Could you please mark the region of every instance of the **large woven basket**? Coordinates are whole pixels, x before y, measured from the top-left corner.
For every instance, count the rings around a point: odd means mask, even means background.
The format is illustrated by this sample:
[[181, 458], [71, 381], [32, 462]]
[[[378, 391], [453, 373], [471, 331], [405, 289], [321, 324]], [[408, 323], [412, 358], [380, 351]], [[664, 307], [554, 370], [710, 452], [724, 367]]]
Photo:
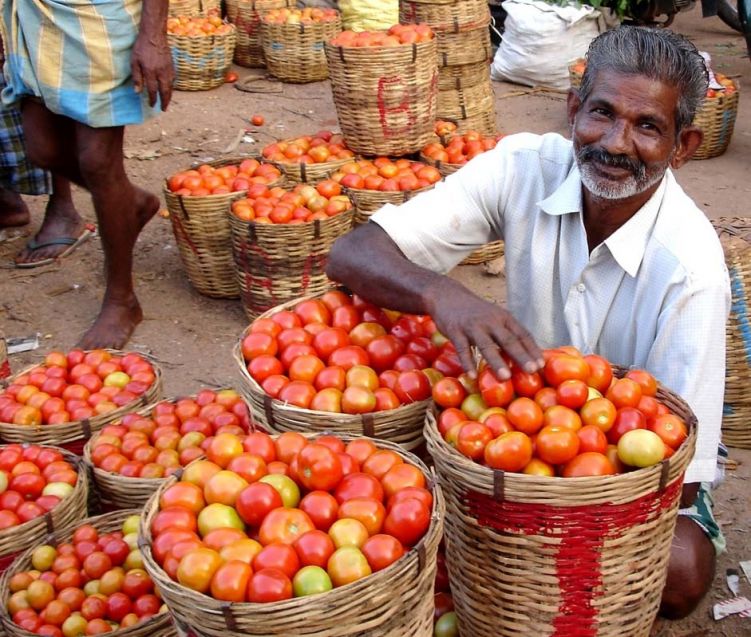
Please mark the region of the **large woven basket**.
[[[154, 370], [155, 380], [151, 387], [136, 400], [113, 411], [84, 420], [58, 424], [47, 424], [34, 427], [0, 422], [0, 441], [8, 443], [24, 443], [59, 446], [79, 456], [82, 454], [84, 446], [89, 438], [107, 424], [119, 419], [125, 414], [136, 410], [157, 400], [162, 394], [162, 372], [154, 358], [139, 351], [139, 355], [149, 360]], [[30, 371], [39, 365], [35, 364], [23, 370], [9, 379], [0, 380], [0, 389], [12, 384], [13, 379]], [[121, 356], [126, 352], [115, 350], [106, 350], [114, 355]]]
[[487, 110], [473, 114], [466, 114], [466, 116], [458, 116], [444, 114], [441, 119], [452, 121], [458, 126], [455, 134], [462, 134], [471, 131], [477, 131], [484, 135], [494, 135], [498, 128], [496, 121], [495, 104], [491, 104]]
[[400, 0], [399, 6], [400, 16], [400, 23], [426, 23], [435, 31], [440, 34], [447, 32], [458, 32], [477, 28], [482, 26], [487, 28], [489, 20], [489, 8], [487, 0], [462, 0], [450, 2], [435, 2], [420, 0]]
[[346, 188], [345, 190], [355, 206], [355, 211], [354, 220], [355, 224], [367, 223], [371, 215], [382, 207], [387, 204], [400, 205], [411, 199], [417, 195], [433, 188], [435, 186], [431, 185], [416, 190], [406, 191], [382, 191]]
[[725, 152], [730, 143], [738, 110], [739, 96], [738, 85], [734, 83], [735, 91], [727, 96], [723, 91], [718, 91], [716, 97], [706, 98], [694, 118], [693, 125], [697, 126], [702, 129], [704, 136], [702, 143], [692, 157], [692, 159], [707, 159], [719, 156]]
[[296, 184], [303, 183], [315, 184], [329, 177], [329, 175], [345, 164], [353, 161], [353, 157], [318, 163], [308, 163], [273, 161], [271, 163], [281, 170], [289, 182]]
[[487, 62], [492, 58], [493, 53], [487, 19], [485, 25], [480, 27], [464, 31], [442, 33], [437, 37], [438, 43], [437, 51], [439, 68]]
[[[357, 415], [319, 411], [300, 408], [270, 397], [255, 380], [250, 376], [241, 352], [241, 342], [249, 330], [246, 330], [233, 349], [233, 357], [239, 369], [242, 380], [240, 389], [251, 405], [253, 418], [271, 431], [279, 433], [286, 431], [307, 432], [328, 432], [338, 435], [362, 435], [399, 444], [403, 449], [414, 450], [423, 443], [422, 428], [429, 401], [422, 401], [400, 406], [396, 409]], [[292, 308], [303, 299], [298, 299], [281, 305], [261, 315], [261, 317], [268, 317], [278, 311]]]
[[748, 389], [751, 378], [751, 315], [749, 302], [751, 298], [751, 218], [721, 218], [711, 220], [720, 237], [730, 278], [731, 294], [731, 308], [726, 328], [726, 366], [724, 408], [722, 431], [724, 442], [731, 446], [751, 449], [751, 396]]
[[581, 64], [587, 62], [582, 58], [578, 58], [569, 64], [568, 68], [569, 74], [570, 83], [571, 87], [577, 89], [580, 87], [583, 75], [583, 71], [581, 71]]
[[261, 37], [261, 13], [270, 10], [296, 6], [295, 0], [226, 0], [227, 18], [237, 26], [237, 41], [234, 56], [234, 62], [239, 65], [252, 68], [265, 68], [265, 62]]
[[474, 251], [461, 262], [460, 265], [479, 265], [494, 260], [503, 256], [505, 250], [503, 240], [498, 240], [489, 243]]
[[[232, 201], [244, 197], [244, 191], [198, 197], [178, 195], [170, 191], [165, 180], [163, 191], [170, 215], [173, 231], [183, 265], [191, 284], [202, 294], [216, 298], [237, 298], [239, 294], [233, 264], [230, 226], [227, 217]], [[231, 158], [207, 163], [215, 167], [240, 163], [244, 158]], [[281, 183], [281, 179], [268, 186], [272, 187]]]
[[[14, 574], [33, 569], [31, 558], [34, 550], [43, 543], [58, 544], [70, 541], [76, 528], [82, 523], [91, 524], [101, 533], [107, 533], [119, 530], [127, 517], [131, 515], [139, 515], [142, 511], [131, 509], [85, 518], [85, 511], [82, 517], [71, 521], [65, 526], [56, 527], [47, 534], [28, 542], [24, 548], [28, 549], [17, 559], [5, 573], [0, 581], [0, 624], [10, 637], [33, 637], [34, 633], [24, 630], [13, 622], [7, 611], [7, 603], [9, 596], [9, 581]], [[175, 632], [169, 613], [160, 613], [129, 628], [117, 630], [107, 633], [113, 637], [172, 637]]]
[[434, 137], [437, 99], [437, 42], [434, 38], [427, 42], [391, 47], [343, 47], [326, 44], [325, 48], [334, 99], [340, 125], [348, 146], [354, 152], [368, 155], [401, 156], [418, 151]]
[[[150, 524], [157, 511], [161, 493], [176, 481], [172, 476], [148, 502], [142, 517], [139, 537], [146, 570], [155, 582], [182, 632], [200, 637], [386, 637], [432, 637], [434, 605], [433, 596], [437, 552], [441, 538], [445, 506], [441, 490], [431, 485], [433, 496], [433, 513], [429, 530], [419, 543], [394, 564], [361, 580], [322, 594], [279, 602], [260, 604], [222, 602], [183, 587], [168, 577], [152, 556]], [[395, 445], [375, 439], [377, 447], [392, 450], [430, 476], [429, 471], [419, 459]]]
[[175, 73], [174, 89], [192, 91], [208, 90], [222, 85], [225, 80], [225, 75], [231, 65], [237, 35], [235, 27], [231, 25], [231, 31], [225, 34], [202, 36], [177, 35], [168, 33], [168, 40], [171, 50]]
[[271, 24], [261, 21], [261, 39], [266, 66], [271, 74], [284, 82], [303, 83], [321, 81], [328, 78], [328, 67], [324, 50], [324, 43], [341, 31], [341, 17], [337, 14], [336, 20], [306, 24]]
[[461, 65], [447, 66], [439, 67], [439, 72], [438, 87], [439, 91], [448, 90], [458, 90], [467, 89], [481, 83], [490, 81], [490, 67], [487, 59], [482, 61]]
[[354, 211], [350, 209], [326, 219], [300, 224], [263, 224], [241, 220], [230, 212], [228, 216], [231, 232], [231, 245], [234, 257], [234, 269], [244, 309], [251, 320], [277, 305], [303, 296], [320, 294], [333, 285], [326, 275], [325, 269], [331, 247], [336, 239], [351, 230]]
[[465, 119], [493, 110], [495, 97], [491, 83], [489, 81], [480, 83], [465, 89], [457, 90], [456, 89], [438, 91], [438, 111], [445, 118], [458, 120]]
[[213, 10], [219, 11], [222, 3], [218, 0], [169, 0], [169, 17], [204, 15]]
[[[647, 637], [657, 614], [665, 581], [684, 473], [693, 455], [696, 439], [696, 420], [686, 402], [661, 387], [657, 396], [690, 425], [689, 438], [671, 458], [649, 468], [606, 477], [555, 478], [494, 471], [463, 456], [441, 438], [432, 413], [427, 417], [425, 435], [447, 503], [445, 538], [452, 593], [463, 634], [475, 637], [539, 637], [543, 635], [576, 635], [580, 637]], [[617, 375], [623, 375], [624, 369], [615, 369]], [[494, 600], [490, 610], [487, 600]]]
[[[0, 530], [0, 572], [4, 572], [18, 555], [32, 546], [42, 543], [47, 535], [85, 518], [87, 514], [87, 506], [89, 491], [87, 472], [80, 458], [63, 448], [45, 445], [58, 451], [64, 456], [65, 460], [77, 467], [78, 477], [73, 492], [49, 512], [43, 516], [29, 521], [14, 527]], [[5, 613], [7, 597], [7, 587], [2, 587], [3, 595], [2, 607], [0, 614]]]

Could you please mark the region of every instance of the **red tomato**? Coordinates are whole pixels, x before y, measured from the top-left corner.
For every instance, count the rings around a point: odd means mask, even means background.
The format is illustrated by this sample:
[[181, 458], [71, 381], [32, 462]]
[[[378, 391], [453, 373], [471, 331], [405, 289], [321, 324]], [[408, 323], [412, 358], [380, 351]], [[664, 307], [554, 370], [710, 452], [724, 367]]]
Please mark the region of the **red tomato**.
[[246, 361], [250, 361], [262, 355], [268, 355], [273, 356], [277, 354], [278, 348], [276, 337], [265, 333], [257, 332], [248, 334], [242, 341], [241, 348], [243, 356]]
[[[196, 548], [185, 555], [180, 561], [177, 571], [177, 579], [179, 583], [186, 587], [196, 591], [205, 593], [209, 591], [212, 579], [219, 568], [222, 564], [222, 559], [217, 552], [207, 548]], [[132, 571], [126, 575], [126, 580], [131, 575]], [[123, 589], [125, 593], [125, 584]]]
[[[469, 421], [462, 424], [458, 431], [456, 443], [456, 449], [464, 455], [477, 461], [482, 458], [487, 444], [494, 438], [490, 428], [478, 422]], [[387, 489], [387, 496], [390, 495]]]
[[160, 510], [154, 517], [152, 521], [151, 528], [152, 535], [156, 537], [168, 529], [173, 530], [181, 529], [194, 532], [197, 531], [197, 522], [195, 514], [188, 510], [183, 508], [176, 507]]
[[[313, 339], [312, 344], [321, 359], [327, 360], [333, 352], [339, 349], [350, 345], [350, 341], [347, 330], [342, 327], [331, 327], [321, 330]], [[353, 307], [351, 310], [356, 311]]]
[[266, 515], [259, 529], [259, 541], [265, 546], [272, 543], [279, 543], [291, 545], [302, 534], [315, 528], [311, 519], [304, 511], [297, 509], [276, 508]]
[[301, 434], [296, 432], [284, 432], [276, 438], [275, 442], [276, 456], [280, 461], [289, 464], [294, 458], [308, 443], [307, 438]]
[[455, 408], [448, 408], [440, 413], [437, 421], [439, 433], [445, 438], [447, 432], [455, 425], [460, 422], [468, 421], [469, 419], [465, 413], [459, 409]]
[[265, 568], [275, 568], [280, 570], [291, 579], [300, 568], [300, 560], [296, 551], [290, 544], [270, 543], [263, 548], [255, 557], [252, 565], [255, 572], [259, 571]]
[[255, 358], [247, 364], [247, 368], [250, 375], [256, 382], [261, 383], [269, 377], [273, 375], [282, 375], [284, 371], [282, 364], [275, 356], [267, 355], [262, 355]]
[[580, 442], [579, 453], [592, 452], [596, 452], [602, 454], [606, 453], [608, 442], [606, 436], [598, 426], [594, 425], [586, 425], [580, 429], [577, 433]]
[[246, 600], [248, 585], [251, 578], [253, 570], [250, 565], [238, 560], [231, 560], [221, 565], [216, 571], [211, 581], [210, 588], [211, 596], [219, 600], [234, 602], [243, 602]]
[[43, 490], [46, 485], [46, 481], [41, 475], [32, 473], [23, 473], [13, 477], [10, 481], [8, 488], [19, 493], [26, 499], [36, 499], [41, 496]]
[[404, 555], [405, 549], [401, 542], [391, 535], [381, 534], [376, 534], [368, 538], [361, 548], [362, 552], [365, 556], [373, 572], [377, 572], [389, 566]]
[[373, 476], [380, 481], [390, 469], [396, 465], [403, 463], [403, 459], [396, 453], [390, 450], [379, 450], [369, 457], [362, 466], [362, 471]]
[[533, 398], [538, 391], [543, 388], [544, 384], [542, 376], [538, 373], [528, 373], [515, 369], [512, 374], [511, 381], [514, 390], [518, 396]]
[[331, 318], [331, 313], [327, 306], [320, 300], [316, 299], [311, 299], [302, 301], [295, 306], [294, 312], [301, 320], [303, 324], [318, 323], [330, 324]]
[[517, 431], [530, 435], [536, 433], [543, 425], [543, 412], [539, 405], [532, 399], [525, 397], [521, 397], [514, 400], [508, 405], [507, 414], [508, 419]]
[[307, 490], [320, 490], [327, 491], [332, 489], [342, 480], [342, 464], [336, 453], [326, 446], [317, 442], [307, 446], [301, 450], [297, 457], [298, 465], [298, 475], [301, 483]]
[[[366, 473], [353, 473], [344, 477], [334, 491], [334, 496], [339, 504], [354, 498], [369, 497], [381, 501], [384, 499], [384, 490], [378, 476]], [[402, 462], [398, 455], [389, 452], [399, 460], [397, 463], [391, 455], [377, 458], [379, 472], [381, 477], [385, 475], [391, 467]], [[376, 457], [380, 451], [372, 455], [367, 459], [365, 465], [372, 458]]]
[[277, 490], [270, 485], [262, 482], [257, 482], [250, 485], [240, 492], [234, 505], [243, 521], [250, 525], [255, 527], [260, 525], [268, 513], [283, 506], [282, 498]]
[[538, 434], [535, 440], [535, 445], [536, 453], [539, 457], [543, 461], [553, 465], [563, 464], [574, 458], [579, 452], [580, 443], [577, 433], [567, 428], [551, 426], [545, 426]]
[[316, 529], [305, 533], [299, 537], [295, 541], [293, 545], [302, 566], [314, 565], [325, 569], [327, 565], [328, 560], [335, 550], [335, 546], [330, 536], [322, 530]]
[[316, 528], [322, 531], [327, 531], [336, 519], [338, 519], [338, 512], [339, 504], [336, 498], [325, 491], [317, 490], [309, 493], [303, 497], [299, 504], [299, 508], [309, 516]]
[[354, 345], [350, 345], [336, 350], [329, 356], [327, 362], [328, 366], [339, 367], [346, 371], [356, 365], [362, 365], [366, 366], [370, 365], [370, 357], [366, 351], [361, 347]]
[[424, 503], [416, 499], [409, 499], [396, 503], [391, 507], [383, 523], [383, 531], [387, 534], [392, 535], [403, 544], [407, 546], [413, 546], [422, 538], [429, 528], [431, 513]]
[[594, 425], [601, 429], [604, 433], [608, 433], [616, 419], [617, 412], [615, 407], [611, 401], [605, 398], [594, 398], [583, 405], [580, 411], [580, 416], [584, 425]]
[[600, 392], [604, 394], [610, 386], [613, 377], [610, 363], [605, 358], [594, 354], [583, 357], [589, 367], [589, 376], [585, 380], [588, 386], [592, 387]]
[[159, 505], [162, 510], [171, 507], [180, 507], [191, 511], [197, 515], [206, 505], [202, 488], [189, 482], [179, 482], [166, 489], [160, 498]]
[[312, 384], [302, 381], [292, 381], [279, 392], [279, 400], [304, 409], [308, 408], [316, 393], [316, 391]]
[[236, 473], [249, 483], [255, 483], [268, 473], [266, 462], [260, 456], [246, 452], [232, 459], [227, 466], [228, 470]]
[[241, 540], [247, 539], [245, 532], [236, 528], [226, 527], [216, 528], [208, 532], [203, 538], [203, 545], [207, 548], [209, 548], [218, 552], [226, 546]]
[[276, 447], [273, 439], [268, 434], [261, 432], [252, 432], [246, 436], [243, 442], [243, 447], [244, 451], [259, 456], [267, 463], [277, 460]]
[[626, 378], [635, 381], [640, 387], [642, 396], [655, 397], [657, 392], [658, 384], [654, 376], [643, 370], [629, 370], [626, 375]]
[[426, 375], [422, 371], [414, 370], [400, 373], [393, 390], [402, 403], [407, 404], [428, 399], [431, 395], [431, 388], [430, 383]]
[[160, 599], [155, 594], [145, 594], [136, 599], [133, 605], [133, 611], [137, 616], [139, 618], [149, 617], [158, 613], [161, 605]]
[[683, 420], [677, 416], [672, 414], [657, 416], [649, 425], [648, 428], [657, 434], [667, 446], [676, 451], [686, 439], [688, 434], [688, 430]]
[[451, 407], [458, 408], [468, 393], [457, 379], [448, 377], [444, 377], [435, 383], [432, 389], [432, 398], [440, 407], [447, 408]]
[[403, 342], [392, 335], [386, 335], [375, 338], [368, 343], [366, 350], [369, 356], [371, 365], [377, 372], [381, 372], [391, 368], [396, 360], [403, 352], [405, 347]]
[[616, 445], [624, 433], [636, 429], [646, 429], [646, 420], [644, 416], [638, 409], [631, 407], [623, 407], [617, 411], [613, 426], [607, 432], [608, 442]]
[[263, 569], [253, 574], [248, 586], [247, 597], [247, 601], [255, 603], [260, 603], [280, 601], [290, 599], [293, 594], [293, 588], [290, 579], [281, 571], [277, 569]]
[[110, 595], [109, 595], [106, 602], [107, 608], [106, 614], [108, 618], [119, 623], [127, 614], [131, 612], [133, 604], [130, 598], [122, 592], [116, 592]]
[[582, 380], [571, 379], [562, 382], [556, 389], [556, 397], [557, 403], [571, 409], [578, 410], [587, 402], [589, 393], [589, 386]]
[[577, 432], [582, 426], [582, 422], [578, 413], [574, 410], [568, 407], [561, 405], [555, 405], [544, 411], [544, 426], [558, 426], [567, 428]]
[[637, 407], [642, 396], [641, 386], [633, 380], [629, 378], [623, 378], [615, 381], [607, 391], [606, 396], [615, 406], [618, 410], [625, 407], [633, 408]]
[[575, 457], [566, 464], [563, 469], [562, 476], [568, 478], [576, 477], [614, 475], [617, 472], [608, 457], [601, 453], [588, 451], [580, 454]]
[[327, 388], [333, 388], [342, 391], [346, 388], [346, 373], [343, 368], [330, 366], [325, 368], [319, 372], [315, 379], [314, 385], [317, 390], [320, 391]]
[[586, 382], [590, 375], [590, 370], [588, 365], [584, 358], [567, 354], [554, 355], [547, 360], [544, 370], [545, 379], [550, 386], [556, 387], [566, 380], [573, 379], [581, 380]]
[[527, 435], [519, 431], [514, 431], [503, 434], [486, 445], [484, 456], [485, 462], [489, 467], [506, 471], [521, 471], [529, 462], [532, 458], [532, 442]]

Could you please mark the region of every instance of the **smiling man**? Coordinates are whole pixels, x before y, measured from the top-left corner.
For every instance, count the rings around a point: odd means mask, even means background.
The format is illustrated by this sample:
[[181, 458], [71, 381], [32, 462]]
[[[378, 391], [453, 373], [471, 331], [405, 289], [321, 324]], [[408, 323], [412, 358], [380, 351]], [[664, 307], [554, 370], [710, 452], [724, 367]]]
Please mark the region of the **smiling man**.
[[[721, 247], [710, 222], [678, 185], [671, 171], [685, 164], [702, 141], [702, 133], [690, 123], [707, 90], [707, 73], [702, 59], [690, 41], [667, 30], [622, 27], [605, 33], [592, 42], [581, 88], [568, 96], [572, 142], [556, 134], [509, 136], [433, 189], [398, 208], [388, 205], [333, 246], [327, 274], [377, 304], [408, 312], [431, 314], [442, 332], [454, 342], [465, 368], [472, 368], [471, 346], [477, 347], [501, 379], [510, 374], [500, 354], [503, 349], [528, 372], [542, 367], [542, 349], [571, 343], [585, 352], [595, 352], [618, 364], [646, 369], [687, 400], [699, 419], [697, 452], [688, 470], [670, 563], [662, 610], [666, 617], [683, 617], [692, 611], [711, 585], [717, 553], [724, 543], [711, 512], [706, 484], [715, 478], [724, 388], [726, 319], [729, 306], [729, 284]], [[505, 240], [508, 309], [486, 301], [444, 274], [480, 245], [499, 239]]]

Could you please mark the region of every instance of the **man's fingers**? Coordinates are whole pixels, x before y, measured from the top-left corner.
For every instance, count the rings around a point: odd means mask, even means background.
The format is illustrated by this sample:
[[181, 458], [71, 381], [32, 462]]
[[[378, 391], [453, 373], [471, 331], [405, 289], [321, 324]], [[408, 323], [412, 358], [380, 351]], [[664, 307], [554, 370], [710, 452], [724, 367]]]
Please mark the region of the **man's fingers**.
[[510, 332], [515, 336], [517, 340], [525, 350], [530, 362], [526, 363], [525, 372], [532, 373], [543, 368], [545, 363], [542, 352], [529, 332], [517, 322], [511, 318], [507, 326]]
[[502, 381], [511, 378], [511, 372], [506, 362], [501, 354], [501, 349], [507, 351], [506, 345], [502, 337], [505, 330], [501, 328], [492, 328], [489, 335], [477, 340], [475, 344], [480, 350], [484, 358], [498, 379]]
[[147, 72], [145, 75], [145, 83], [148, 95], [148, 104], [152, 107], [156, 104], [159, 87], [157, 78], [153, 72]]
[[476, 373], [476, 366], [472, 355], [470, 342], [463, 333], [458, 332], [456, 333], [447, 334], [447, 336], [455, 348], [461, 364], [465, 371], [473, 377]]
[[169, 73], [165, 73], [159, 75], [159, 91], [160, 103], [162, 111], [166, 111], [171, 100], [172, 90], [172, 79]]
[[132, 73], [134, 88], [137, 93], [141, 93], [143, 86], [143, 78], [141, 69], [140, 64], [137, 60], [134, 60], [131, 65], [131, 69]]

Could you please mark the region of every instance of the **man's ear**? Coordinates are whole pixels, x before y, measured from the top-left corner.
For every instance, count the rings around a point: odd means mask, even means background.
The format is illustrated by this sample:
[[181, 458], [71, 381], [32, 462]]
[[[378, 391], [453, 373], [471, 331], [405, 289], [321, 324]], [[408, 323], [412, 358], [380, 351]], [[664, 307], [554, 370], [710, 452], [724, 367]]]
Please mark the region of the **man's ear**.
[[567, 100], [567, 111], [569, 127], [572, 128], [574, 124], [575, 117], [581, 105], [581, 101], [578, 90], [574, 88], [571, 88], [568, 93]]
[[681, 130], [678, 136], [677, 146], [670, 163], [671, 168], [677, 169], [683, 166], [693, 155], [701, 144], [703, 140], [704, 135], [702, 130], [695, 126], [688, 126]]

